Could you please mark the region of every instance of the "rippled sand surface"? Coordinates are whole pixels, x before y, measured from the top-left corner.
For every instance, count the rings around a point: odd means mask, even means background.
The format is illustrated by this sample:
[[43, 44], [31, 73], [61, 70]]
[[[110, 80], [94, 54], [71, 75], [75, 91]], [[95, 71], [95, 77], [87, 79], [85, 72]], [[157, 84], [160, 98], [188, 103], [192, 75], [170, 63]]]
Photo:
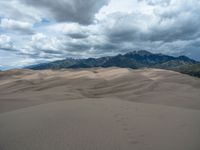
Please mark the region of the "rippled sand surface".
[[135, 70], [123, 68], [92, 68], [94, 69], [66, 70], [53, 71], [49, 70], [36, 71], [30, 70], [13, 70], [0, 72], [0, 150], [101, 150], [182, 150], [200, 150], [200, 79], [178, 73], [171, 71], [156, 69], [147, 69]]

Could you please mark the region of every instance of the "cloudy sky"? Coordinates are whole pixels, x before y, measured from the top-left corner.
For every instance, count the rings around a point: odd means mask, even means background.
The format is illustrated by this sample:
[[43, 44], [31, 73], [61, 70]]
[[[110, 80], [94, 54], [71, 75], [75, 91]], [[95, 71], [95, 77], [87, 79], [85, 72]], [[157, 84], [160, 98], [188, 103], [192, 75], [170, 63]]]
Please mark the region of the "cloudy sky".
[[24, 66], [32, 64], [61, 59], [68, 57], [78, 58], [99, 57], [106, 55], [115, 55], [119, 53], [125, 53], [130, 51], [143, 49], [158, 53], [162, 53], [176, 56], [179, 55], [186, 55], [196, 60], [200, 60], [200, 0], [0, 0], [0, 69], [4, 69]]

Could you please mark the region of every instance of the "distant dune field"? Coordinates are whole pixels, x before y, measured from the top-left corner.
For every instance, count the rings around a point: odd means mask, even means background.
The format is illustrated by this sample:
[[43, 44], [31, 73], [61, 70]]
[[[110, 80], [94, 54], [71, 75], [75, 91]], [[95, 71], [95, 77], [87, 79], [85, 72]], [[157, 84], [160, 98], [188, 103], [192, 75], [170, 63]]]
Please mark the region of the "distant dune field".
[[197, 78], [171, 71], [156, 69], [143, 69], [135, 70], [123, 68], [94, 68], [92, 69], [71, 69], [55, 71], [49, 70], [33, 71], [35, 70], [13, 70], [0, 72], [0, 150], [200, 150], [200, 78]]

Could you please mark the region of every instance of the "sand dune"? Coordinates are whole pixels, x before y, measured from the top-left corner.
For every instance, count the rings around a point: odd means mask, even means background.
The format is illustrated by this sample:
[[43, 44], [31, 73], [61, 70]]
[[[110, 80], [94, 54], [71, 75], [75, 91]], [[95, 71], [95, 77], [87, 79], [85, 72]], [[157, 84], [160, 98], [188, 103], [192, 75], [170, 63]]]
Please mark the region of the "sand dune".
[[148, 69], [134, 70], [123, 68], [92, 68], [94, 69], [66, 70], [53, 71], [49, 70], [36, 71], [30, 70], [13, 70], [4, 72], [0, 72], [0, 150], [71, 150], [131, 150], [135, 149], [140, 150], [200, 150], [200, 79], [196, 78], [171, 71], [156, 69]]

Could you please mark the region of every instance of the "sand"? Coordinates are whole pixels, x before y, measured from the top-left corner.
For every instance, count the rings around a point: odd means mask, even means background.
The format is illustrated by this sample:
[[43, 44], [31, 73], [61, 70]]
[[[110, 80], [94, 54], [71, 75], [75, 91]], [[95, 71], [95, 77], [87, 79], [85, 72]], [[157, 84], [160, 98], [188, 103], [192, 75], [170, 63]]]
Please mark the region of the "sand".
[[49, 70], [38, 71], [28, 70], [13, 70], [4, 72], [0, 72], [0, 150], [134, 150], [200, 150], [200, 79], [178, 73], [171, 71], [156, 69], [148, 69], [134, 70], [123, 68], [92, 68], [94, 69], [66, 70], [55, 71]]

